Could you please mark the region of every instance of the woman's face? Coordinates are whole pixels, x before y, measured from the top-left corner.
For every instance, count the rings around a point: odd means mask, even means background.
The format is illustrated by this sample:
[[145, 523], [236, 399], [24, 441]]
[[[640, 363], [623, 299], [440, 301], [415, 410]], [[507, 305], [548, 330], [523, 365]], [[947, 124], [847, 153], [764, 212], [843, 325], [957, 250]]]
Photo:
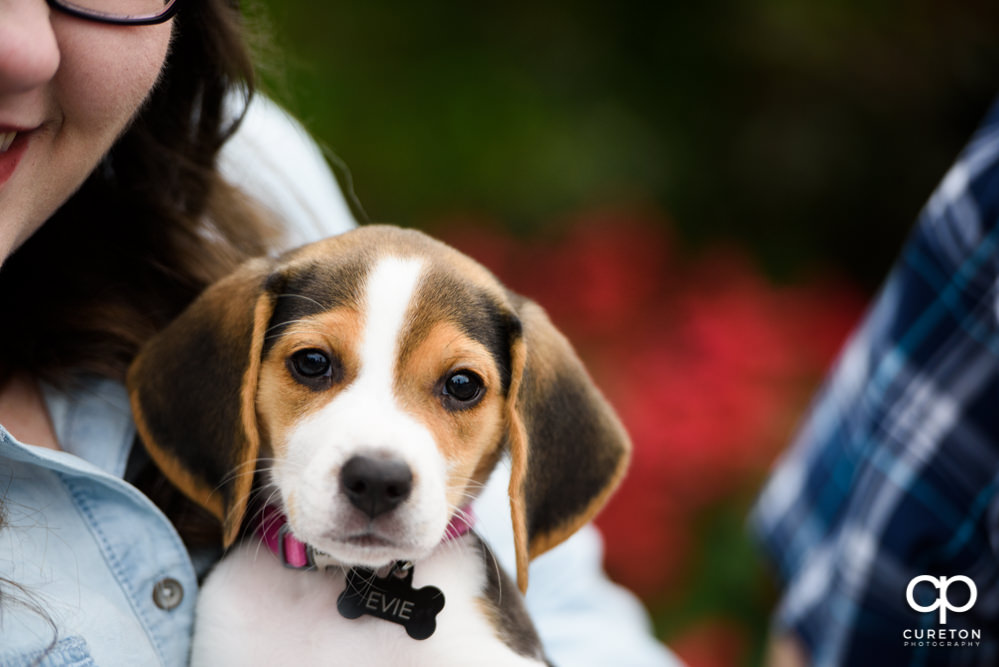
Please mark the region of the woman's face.
[[119, 26], [105, 25], [65, 15], [49, 7], [44, 0], [0, 0], [0, 264], [24, 242], [82, 183], [126, 127], [157, 81], [169, 47], [172, 22], [146, 26]]

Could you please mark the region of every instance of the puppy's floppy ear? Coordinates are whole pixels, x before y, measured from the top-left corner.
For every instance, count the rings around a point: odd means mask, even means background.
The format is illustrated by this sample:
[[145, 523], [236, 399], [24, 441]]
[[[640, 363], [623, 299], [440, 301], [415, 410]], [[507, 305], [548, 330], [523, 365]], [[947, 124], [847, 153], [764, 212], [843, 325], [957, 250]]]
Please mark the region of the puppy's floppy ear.
[[522, 333], [512, 341], [509, 429], [509, 444], [512, 462], [510, 493], [517, 559], [517, 581], [521, 590], [526, 592], [529, 561], [562, 542], [593, 517], [606, 501], [623, 476], [630, 454], [631, 444], [626, 432], [616, 415], [591, 380], [569, 343], [554, 327], [542, 309], [531, 301], [519, 299], [516, 307]]
[[249, 261], [227, 277], [209, 287], [182, 314], [143, 347], [129, 369], [127, 380], [133, 412], [141, 439], [156, 464], [179, 489], [222, 521], [225, 546], [230, 545], [237, 537], [246, 509], [260, 446], [255, 407], [255, 399], [263, 339], [273, 308], [273, 299], [264, 287], [271, 263], [262, 259]]

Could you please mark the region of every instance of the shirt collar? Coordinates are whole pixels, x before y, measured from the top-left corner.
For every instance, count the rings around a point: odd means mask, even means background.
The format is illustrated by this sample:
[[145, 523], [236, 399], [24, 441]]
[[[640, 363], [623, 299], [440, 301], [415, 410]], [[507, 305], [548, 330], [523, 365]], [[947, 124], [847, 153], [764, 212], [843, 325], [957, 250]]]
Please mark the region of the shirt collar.
[[63, 450], [83, 459], [106, 473], [118, 478], [123, 477], [136, 432], [126, 389], [122, 383], [96, 376], [75, 377], [63, 390], [47, 384], [42, 385], [43, 396], [60, 446]]

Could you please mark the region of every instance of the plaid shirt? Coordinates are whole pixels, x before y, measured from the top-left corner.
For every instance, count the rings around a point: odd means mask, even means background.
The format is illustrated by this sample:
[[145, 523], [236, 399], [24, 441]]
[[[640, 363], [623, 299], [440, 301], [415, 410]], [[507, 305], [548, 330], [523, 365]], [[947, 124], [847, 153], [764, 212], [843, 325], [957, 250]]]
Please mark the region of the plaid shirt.
[[[867, 317], [845, 349], [791, 449], [782, 457], [750, 520], [784, 585], [775, 620], [776, 631], [792, 631], [803, 641], [815, 665], [999, 665], [999, 365], [999, 108], [997, 104], [921, 212], [917, 225]], [[970, 587], [958, 580], [945, 591], [927, 580], [909, 585], [918, 575], [971, 578], [978, 593], [972, 607], [961, 614], [954, 610], [970, 603]], [[943, 624], [939, 608], [927, 613], [912, 607], [906, 592], [918, 608], [927, 609], [939, 600], [949, 609]]]

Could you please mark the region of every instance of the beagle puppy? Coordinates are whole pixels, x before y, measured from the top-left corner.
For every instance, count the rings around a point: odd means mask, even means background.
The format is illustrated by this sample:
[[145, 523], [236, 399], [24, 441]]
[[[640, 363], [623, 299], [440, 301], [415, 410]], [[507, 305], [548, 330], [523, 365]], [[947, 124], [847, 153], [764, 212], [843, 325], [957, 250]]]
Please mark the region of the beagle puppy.
[[[228, 553], [206, 580], [198, 604], [192, 663], [196, 665], [342, 664], [347, 665], [545, 665], [544, 653], [517, 590], [526, 591], [528, 562], [564, 540], [595, 515], [624, 474], [631, 446], [625, 431], [566, 341], [536, 304], [506, 290], [487, 270], [459, 252], [416, 231], [386, 226], [368, 226], [288, 252], [277, 259], [254, 259], [212, 287], [140, 351], [127, 377], [139, 434], [154, 461], [177, 487], [220, 520]], [[515, 538], [517, 588], [501, 571], [484, 543], [472, 531], [471, 501], [503, 455], [511, 457], [510, 502]]]

